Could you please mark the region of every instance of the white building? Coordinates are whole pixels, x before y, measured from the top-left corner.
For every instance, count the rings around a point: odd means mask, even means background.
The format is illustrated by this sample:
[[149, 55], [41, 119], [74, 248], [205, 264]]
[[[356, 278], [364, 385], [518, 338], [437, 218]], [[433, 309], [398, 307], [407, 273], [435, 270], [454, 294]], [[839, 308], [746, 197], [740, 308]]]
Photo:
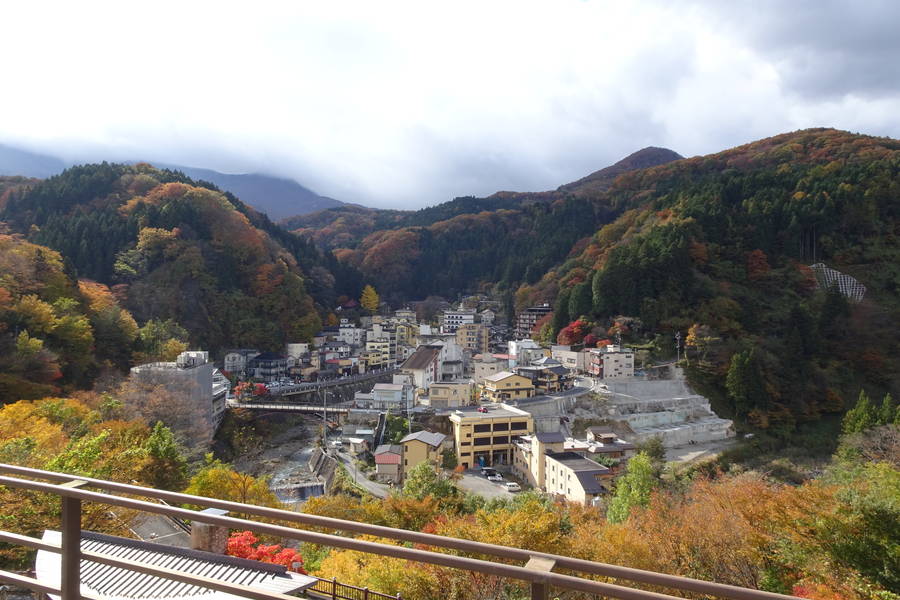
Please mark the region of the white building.
[[475, 321], [475, 309], [469, 309], [459, 308], [457, 309], [450, 309], [443, 311], [440, 317], [440, 327], [442, 333], [455, 333], [460, 326], [466, 324], [473, 324]]
[[508, 353], [514, 362], [511, 366], [524, 365], [530, 365], [532, 362], [548, 355], [547, 351], [538, 344], [533, 339], [524, 339], [520, 340], [508, 341]]
[[359, 347], [363, 346], [366, 340], [366, 330], [360, 327], [357, 327], [346, 318], [342, 318], [339, 326], [337, 338], [338, 340], [347, 344]]
[[357, 407], [384, 410], [404, 411], [412, 407], [413, 403], [413, 391], [412, 386], [403, 384], [385, 383], [375, 384], [371, 392], [367, 394], [356, 392], [354, 399]]
[[590, 361], [590, 354], [589, 349], [577, 351], [572, 350], [570, 346], [562, 345], [555, 345], [551, 347], [551, 358], [555, 359], [563, 366], [573, 372], [585, 373], [589, 371]]
[[245, 378], [249, 360], [259, 355], [259, 351], [255, 349], [234, 349], [226, 352], [224, 356], [223, 367], [225, 371]]
[[589, 369], [592, 375], [605, 379], [621, 379], [634, 377], [634, 358], [635, 354], [633, 350], [616, 345], [609, 345], [602, 348], [589, 350], [591, 355]]
[[[163, 386], [174, 395], [181, 397], [182, 409], [178, 416], [180, 424], [185, 417], [190, 417], [192, 429], [205, 436], [206, 440], [190, 440], [208, 443], [223, 419], [226, 406], [226, 397], [231, 384], [218, 369], [209, 361], [208, 351], [190, 351], [179, 354], [175, 362], [156, 362], [133, 367], [130, 372], [132, 377], [139, 382], [148, 386]], [[168, 426], [179, 424], [164, 421]]]
[[442, 364], [440, 346], [421, 346], [401, 365], [401, 373], [409, 376], [412, 382], [415, 387], [427, 390], [432, 383], [441, 380]]

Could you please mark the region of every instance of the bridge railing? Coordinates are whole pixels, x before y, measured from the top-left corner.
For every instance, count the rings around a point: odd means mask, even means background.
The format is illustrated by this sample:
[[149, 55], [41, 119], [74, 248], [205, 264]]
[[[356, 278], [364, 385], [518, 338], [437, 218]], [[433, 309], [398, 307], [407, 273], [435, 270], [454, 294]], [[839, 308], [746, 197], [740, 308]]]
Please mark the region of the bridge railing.
[[[82, 502], [88, 502], [121, 507], [234, 529], [246, 530], [287, 539], [385, 556], [526, 582], [530, 586], [532, 600], [546, 600], [550, 587], [623, 600], [675, 600], [675, 595], [620, 585], [631, 582], [671, 591], [734, 600], [797, 600], [790, 596], [540, 552], [369, 524], [184, 494], [120, 483], [10, 465], [0, 465], [0, 485], [52, 494], [61, 498], [61, 545], [15, 533], [0, 531], [0, 541], [62, 554], [60, 587], [10, 572], [0, 571], [0, 580], [47, 594], [61, 595], [63, 600], [80, 600], [79, 578], [81, 558], [146, 574], [193, 584], [256, 600], [290, 600], [287, 596], [197, 577], [188, 573], [96, 553], [84, 553], [80, 548]], [[396, 545], [185, 509], [175, 505], [194, 505], [204, 508], [217, 508], [237, 514], [328, 530], [368, 535], [408, 543]], [[171, 505], [136, 499], [141, 497], [163, 500]], [[451, 554], [426, 548], [458, 551], [467, 555]], [[614, 583], [589, 578], [593, 576], [618, 580]]]

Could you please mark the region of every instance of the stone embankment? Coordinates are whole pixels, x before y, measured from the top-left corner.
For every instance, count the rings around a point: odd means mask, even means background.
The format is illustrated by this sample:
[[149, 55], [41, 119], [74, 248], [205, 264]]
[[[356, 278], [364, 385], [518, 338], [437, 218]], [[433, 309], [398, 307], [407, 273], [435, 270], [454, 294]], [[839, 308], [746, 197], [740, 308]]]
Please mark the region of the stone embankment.
[[622, 436], [630, 442], [642, 442], [654, 437], [661, 437], [665, 446], [670, 447], [721, 440], [734, 436], [732, 421], [718, 417], [712, 410], [708, 399], [693, 392], [684, 380], [643, 380], [636, 379], [627, 381], [605, 381], [605, 389], [598, 388], [602, 401], [598, 403], [597, 413], [618, 425]]

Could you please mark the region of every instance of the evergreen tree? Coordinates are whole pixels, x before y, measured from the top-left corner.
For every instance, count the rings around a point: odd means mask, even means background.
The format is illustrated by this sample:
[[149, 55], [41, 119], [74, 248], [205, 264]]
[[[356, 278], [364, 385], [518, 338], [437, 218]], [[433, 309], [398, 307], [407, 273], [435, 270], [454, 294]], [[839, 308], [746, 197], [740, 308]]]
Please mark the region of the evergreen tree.
[[878, 424], [878, 409], [871, 402], [865, 391], [861, 389], [856, 405], [846, 413], [842, 422], [842, 429], [844, 434], [857, 433], [864, 431]]
[[583, 316], [590, 316], [592, 313], [592, 304], [591, 287], [589, 282], [582, 282], [573, 287], [571, 291], [571, 295], [569, 301], [569, 316], [572, 320], [577, 319]]
[[884, 397], [881, 407], [878, 413], [878, 417], [877, 421], [878, 425], [887, 425], [892, 423], [895, 412], [895, 404], [890, 393], [887, 393]]
[[560, 331], [570, 323], [569, 303], [571, 292], [571, 288], [567, 288], [559, 292], [554, 309], [552, 321], [552, 331], [551, 338], [555, 341]]
[[507, 326], [512, 328], [515, 324], [515, 310], [514, 299], [512, 289], [507, 289], [503, 297], [503, 308], [505, 313]]
[[760, 372], [760, 366], [756, 357], [755, 349], [735, 353], [732, 357], [731, 363], [726, 377], [726, 388], [732, 400], [735, 414], [742, 417], [746, 415], [755, 408], [764, 408], [767, 404], [767, 397]]
[[592, 294], [592, 308], [594, 314], [600, 314], [603, 304], [601, 281], [601, 271], [599, 270], [594, 272], [592, 279], [592, 284], [591, 288]]

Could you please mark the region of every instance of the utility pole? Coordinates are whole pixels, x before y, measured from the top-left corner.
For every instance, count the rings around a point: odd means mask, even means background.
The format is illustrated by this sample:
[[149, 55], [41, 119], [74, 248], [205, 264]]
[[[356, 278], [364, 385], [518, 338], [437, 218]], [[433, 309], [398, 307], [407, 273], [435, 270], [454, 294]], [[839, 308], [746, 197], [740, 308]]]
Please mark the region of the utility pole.
[[681, 361], [680, 360], [680, 348], [681, 334], [679, 330], [675, 335], [675, 343], [677, 359], [676, 360], [676, 364]]
[[327, 389], [322, 387], [323, 407], [323, 447], [327, 449]]

